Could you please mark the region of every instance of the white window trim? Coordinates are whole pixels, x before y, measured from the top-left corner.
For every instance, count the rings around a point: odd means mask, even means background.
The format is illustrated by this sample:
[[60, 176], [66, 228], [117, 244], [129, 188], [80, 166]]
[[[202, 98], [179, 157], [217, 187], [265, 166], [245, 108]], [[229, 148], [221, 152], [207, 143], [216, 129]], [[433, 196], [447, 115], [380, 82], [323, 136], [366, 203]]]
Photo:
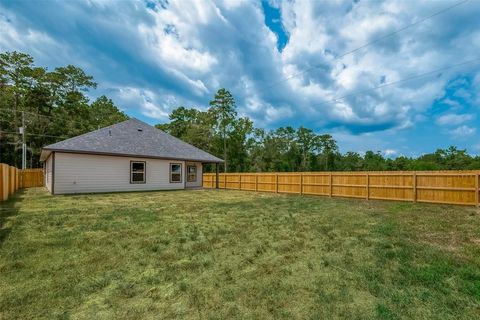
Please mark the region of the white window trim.
[[[146, 162], [144, 161], [130, 161], [130, 183], [133, 184], [145, 184], [146, 182]], [[143, 165], [143, 171], [138, 171], [134, 173], [143, 173], [143, 180], [141, 181], [133, 181], [133, 164], [135, 163], [142, 163]]]
[[[169, 166], [169, 179], [170, 183], [182, 183], [182, 174], [183, 168], [182, 163], [170, 163]], [[172, 170], [172, 166], [174, 165], [179, 165], [180, 167], [180, 174], [179, 172], [180, 180], [178, 181], [173, 181], [172, 178], [173, 171]]]

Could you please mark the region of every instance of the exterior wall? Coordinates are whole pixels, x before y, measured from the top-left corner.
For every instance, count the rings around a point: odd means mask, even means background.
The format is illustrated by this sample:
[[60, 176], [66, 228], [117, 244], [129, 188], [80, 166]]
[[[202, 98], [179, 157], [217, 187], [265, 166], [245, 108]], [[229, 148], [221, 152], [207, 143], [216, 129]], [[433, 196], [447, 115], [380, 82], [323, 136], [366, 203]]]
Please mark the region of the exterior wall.
[[52, 192], [53, 166], [53, 152], [47, 159], [45, 163], [44, 176], [45, 185], [47, 189], [51, 192]]
[[[186, 162], [185, 173], [186, 188], [191, 188], [202, 187], [203, 183], [202, 178], [203, 180], [203, 170], [202, 163], [198, 162]], [[187, 179], [187, 166], [189, 166], [190, 165], [195, 165], [197, 168], [197, 180], [194, 182], [188, 182]]]
[[[82, 193], [108, 192], [127, 191], [164, 190], [185, 189], [185, 162], [177, 160], [151, 159], [113, 156], [81, 154], [65, 153], [55, 152], [55, 194]], [[130, 183], [130, 161], [145, 161], [146, 183]], [[182, 179], [181, 183], [170, 183], [170, 163], [182, 163]]]

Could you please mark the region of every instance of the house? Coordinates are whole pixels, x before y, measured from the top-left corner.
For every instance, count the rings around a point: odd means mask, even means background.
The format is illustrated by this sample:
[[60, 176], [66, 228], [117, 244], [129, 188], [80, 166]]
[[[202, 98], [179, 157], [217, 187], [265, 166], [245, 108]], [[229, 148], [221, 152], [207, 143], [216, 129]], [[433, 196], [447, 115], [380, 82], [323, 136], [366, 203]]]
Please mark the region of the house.
[[139, 120], [133, 118], [123, 122], [72, 138], [46, 146], [42, 149], [41, 158], [44, 163], [45, 185], [52, 194], [63, 194], [149, 190], [165, 190], [195, 188], [202, 187], [202, 170], [204, 164], [209, 163], [217, 164], [217, 174], [219, 164], [222, 160]]

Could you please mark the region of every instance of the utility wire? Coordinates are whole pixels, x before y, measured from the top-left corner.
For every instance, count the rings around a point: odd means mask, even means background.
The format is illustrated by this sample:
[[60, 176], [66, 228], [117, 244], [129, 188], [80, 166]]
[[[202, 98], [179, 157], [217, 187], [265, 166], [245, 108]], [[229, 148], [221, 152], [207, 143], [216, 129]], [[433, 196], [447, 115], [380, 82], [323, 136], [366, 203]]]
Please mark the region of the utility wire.
[[371, 91], [398, 84], [403, 83], [420, 78], [440, 72], [455, 68], [472, 63], [480, 62], [480, 58], [475, 59], [466, 61], [456, 64], [444, 67], [420, 74], [411, 76], [409, 77], [387, 83], [382, 84], [371, 88], [355, 92], [348, 94], [326, 101], [319, 105], [315, 105], [311, 107], [317, 107], [323, 105], [327, 103], [337, 102], [351, 96], [353, 96]]
[[[29, 114], [35, 116], [42, 117], [55, 120], [62, 120], [57, 117], [46, 115], [39, 114], [32, 112], [25, 111], [24, 110], [25, 114]], [[19, 110], [15, 110], [10, 108], [0, 108], [0, 112], [3, 111], [8, 111], [12, 113], [20, 113], [23, 111]], [[85, 124], [85, 123], [77, 121], [67, 120], [70, 123], [75, 123], [84, 126]]]
[[[466, 3], [471, 0], [464, 0], [445, 8], [430, 15], [426, 17], [420, 19], [412, 23], [394, 31], [376, 39], [366, 43], [358, 47], [344, 53], [334, 58], [334, 61], [339, 60], [344, 57], [383, 40], [393, 36], [401, 32], [413, 27], [430, 19], [446, 12], [457, 7]], [[322, 65], [317, 65], [308, 68], [300, 72], [286, 77], [267, 86], [263, 88], [263, 90], [268, 89], [286, 81], [287, 81], [304, 74], [312, 70], [322, 67]]]
[[[40, 134], [26, 133], [27, 136], [38, 136], [47, 137], [64, 138], [69, 138], [66, 136], [58, 136], [54, 135]], [[21, 133], [11, 132], [5, 132], [0, 130], [0, 135], [4, 134], [13, 135], [21, 135]]]

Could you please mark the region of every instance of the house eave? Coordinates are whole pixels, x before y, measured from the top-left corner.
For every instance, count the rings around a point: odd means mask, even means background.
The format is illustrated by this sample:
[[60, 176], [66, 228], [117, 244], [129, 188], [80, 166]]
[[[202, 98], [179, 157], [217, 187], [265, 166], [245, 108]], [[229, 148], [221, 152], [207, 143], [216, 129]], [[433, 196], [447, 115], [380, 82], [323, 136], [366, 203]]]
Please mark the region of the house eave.
[[116, 153], [103, 152], [95, 151], [75, 150], [71, 150], [48, 148], [43, 148], [42, 151], [40, 161], [45, 161], [48, 157], [51, 152], [70, 153], [75, 154], [84, 154], [99, 155], [110, 156], [127, 157], [131, 157], [147, 159], [160, 159], [173, 160], [188, 161], [206, 163], [224, 163], [224, 160], [220, 159], [216, 160], [196, 159], [192, 158], [176, 157], [156, 156], [152, 155], [140, 155], [136, 154]]

